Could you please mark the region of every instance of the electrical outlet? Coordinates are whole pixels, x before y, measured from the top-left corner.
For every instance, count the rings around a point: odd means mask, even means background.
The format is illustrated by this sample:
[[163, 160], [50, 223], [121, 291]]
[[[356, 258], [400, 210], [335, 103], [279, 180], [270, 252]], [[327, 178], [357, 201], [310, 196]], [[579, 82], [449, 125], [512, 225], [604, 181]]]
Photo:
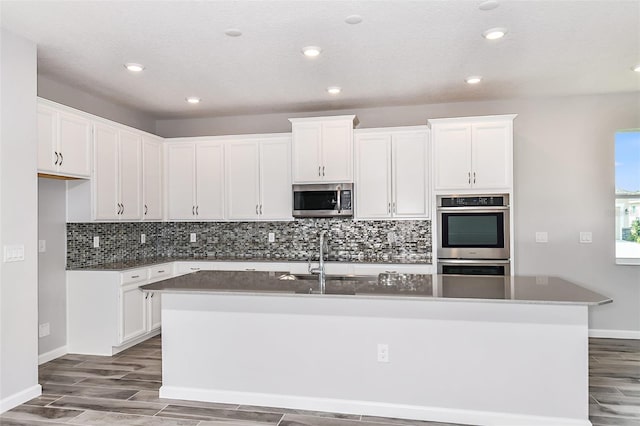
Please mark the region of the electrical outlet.
[[4, 245], [4, 262], [16, 262], [25, 260], [25, 254], [24, 245]]
[[196, 233], [190, 233], [190, 242], [192, 243], [196, 242], [197, 236], [196, 238]]
[[275, 242], [275, 233], [271, 232], [269, 232], [268, 235], [268, 242], [272, 243]]
[[388, 232], [387, 235], [387, 240], [390, 245], [391, 245], [395, 244], [397, 240], [394, 232]]
[[99, 248], [99, 236], [94, 236], [93, 239], [93, 247], [95, 248]]
[[535, 235], [535, 239], [536, 243], [547, 243], [548, 241], [548, 233], [545, 231], [541, 231], [543, 232], [536, 232]]
[[389, 362], [389, 348], [388, 344], [378, 344], [377, 347], [377, 360], [378, 362], [387, 363]]
[[50, 323], [44, 323], [39, 325], [39, 337], [41, 338], [50, 335]]
[[38, 251], [41, 253], [46, 252], [46, 240], [39, 240], [38, 245]]
[[140, 240], [141, 244], [145, 244], [146, 242], [146, 236], [143, 232], [140, 237]]
[[592, 232], [588, 232], [582, 231], [584, 232], [580, 232], [579, 241], [581, 243], [592, 243]]

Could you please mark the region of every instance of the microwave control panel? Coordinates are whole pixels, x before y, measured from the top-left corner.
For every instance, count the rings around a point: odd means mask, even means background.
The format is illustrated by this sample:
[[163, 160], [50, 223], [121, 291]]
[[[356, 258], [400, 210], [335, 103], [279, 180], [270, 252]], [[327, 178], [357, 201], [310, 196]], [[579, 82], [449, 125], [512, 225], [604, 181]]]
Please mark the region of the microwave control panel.
[[352, 206], [352, 197], [351, 190], [345, 190], [341, 191], [341, 208], [344, 210], [351, 210]]

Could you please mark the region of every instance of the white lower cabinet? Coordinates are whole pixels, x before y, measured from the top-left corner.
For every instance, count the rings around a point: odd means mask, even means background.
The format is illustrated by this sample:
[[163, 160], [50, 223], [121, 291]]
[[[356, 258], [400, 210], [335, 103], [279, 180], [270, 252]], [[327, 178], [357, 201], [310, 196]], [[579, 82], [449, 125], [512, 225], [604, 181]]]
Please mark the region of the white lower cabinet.
[[161, 325], [161, 294], [157, 292], [146, 292], [147, 308], [147, 325], [146, 329], [148, 333], [160, 329]]
[[68, 352], [73, 353], [110, 356], [130, 346], [157, 334], [161, 326], [161, 297], [159, 292], [142, 292], [141, 286], [173, 276], [174, 264], [169, 263], [122, 272], [110, 271], [67, 271], [67, 290]]
[[136, 283], [121, 288], [119, 301], [121, 312], [121, 327], [119, 337], [120, 343], [139, 337], [147, 332], [147, 302], [148, 294], [143, 292]]

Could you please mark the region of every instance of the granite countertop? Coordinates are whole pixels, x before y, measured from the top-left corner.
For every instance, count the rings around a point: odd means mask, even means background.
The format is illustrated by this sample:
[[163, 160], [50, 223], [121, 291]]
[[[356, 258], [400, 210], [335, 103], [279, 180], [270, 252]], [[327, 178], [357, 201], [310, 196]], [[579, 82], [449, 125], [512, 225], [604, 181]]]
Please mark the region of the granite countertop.
[[[131, 260], [79, 267], [66, 267], [70, 271], [123, 271], [177, 261], [190, 262], [254, 262], [259, 263], [263, 262], [276, 263], [307, 263], [307, 259], [301, 260], [292, 260], [281, 258], [255, 258], [247, 257], [243, 258], [235, 257], [152, 257], [154, 258], [135, 259]], [[384, 264], [431, 265], [431, 263], [417, 263], [410, 259], [394, 259], [383, 261], [368, 262], [352, 260], [351, 262], [329, 256], [325, 261], [329, 262], [338, 261], [349, 263], [353, 262], [366, 264], [369, 263]], [[311, 262], [317, 262], [318, 258], [314, 258]]]
[[199, 271], [193, 273], [161, 281], [140, 287], [145, 291], [179, 293], [247, 293], [259, 295], [278, 294], [306, 297], [346, 296], [355, 297], [377, 297], [381, 296], [394, 297], [422, 298], [426, 300], [456, 300], [497, 301], [521, 303], [596, 305], [612, 302], [609, 298], [558, 277], [545, 277], [523, 276], [510, 277], [435, 275], [435, 282], [430, 274], [410, 274], [384, 273], [377, 276], [327, 276], [325, 294], [318, 294], [319, 283], [316, 276], [300, 275], [292, 275], [287, 272], [227, 271]]

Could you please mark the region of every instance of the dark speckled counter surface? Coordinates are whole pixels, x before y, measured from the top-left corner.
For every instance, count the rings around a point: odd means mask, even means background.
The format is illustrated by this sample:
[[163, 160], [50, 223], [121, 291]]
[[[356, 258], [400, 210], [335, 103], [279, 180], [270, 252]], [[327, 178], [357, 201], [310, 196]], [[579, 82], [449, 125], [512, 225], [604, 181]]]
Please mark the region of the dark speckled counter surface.
[[594, 292], [558, 277], [545, 277], [523, 276], [509, 277], [437, 275], [434, 283], [432, 275], [387, 273], [367, 277], [327, 276], [325, 294], [317, 294], [319, 284], [316, 277], [300, 275], [292, 275], [286, 272], [228, 271], [200, 271], [142, 286], [141, 290], [177, 293], [230, 293], [277, 294], [319, 296], [347, 295], [357, 297], [366, 297], [377, 296], [423, 298], [427, 300], [452, 300], [497, 301], [522, 303], [596, 305], [612, 302], [610, 298]]

